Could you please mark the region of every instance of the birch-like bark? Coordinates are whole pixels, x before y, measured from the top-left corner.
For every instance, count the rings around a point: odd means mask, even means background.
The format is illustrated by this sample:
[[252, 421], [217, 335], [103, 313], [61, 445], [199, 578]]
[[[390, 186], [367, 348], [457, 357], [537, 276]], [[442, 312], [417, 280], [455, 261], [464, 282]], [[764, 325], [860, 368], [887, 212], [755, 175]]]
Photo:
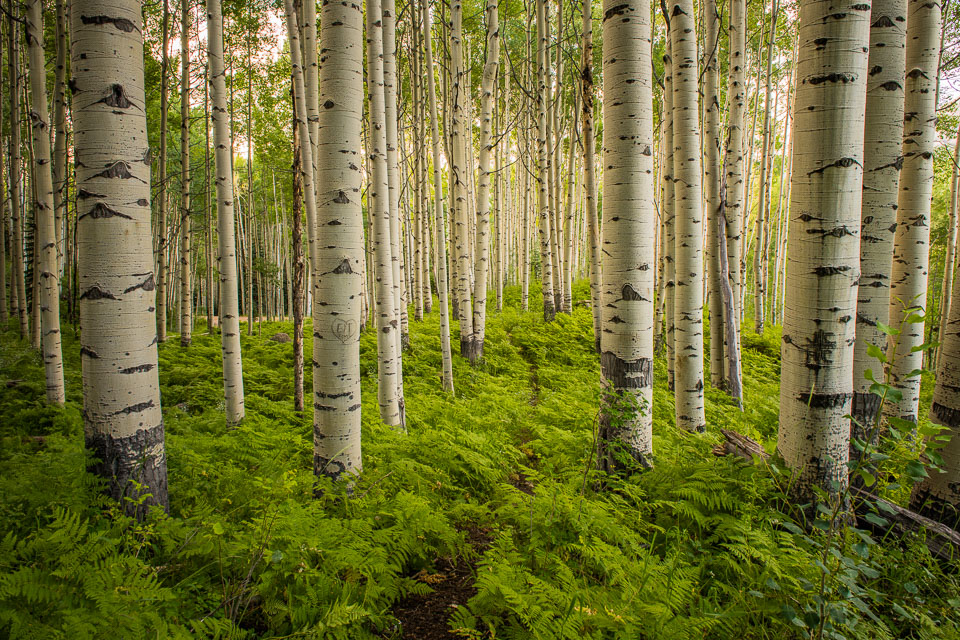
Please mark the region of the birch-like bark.
[[188, 0], [181, 0], [181, 41], [180, 45], [181, 65], [181, 108], [180, 143], [181, 149], [180, 242], [180, 342], [182, 347], [189, 347], [192, 339], [193, 317], [193, 279], [191, 259], [192, 229], [190, 190], [191, 186], [190, 157], [190, 65], [189, 34], [191, 13]]
[[[868, 77], [864, 132], [863, 189], [861, 215], [860, 266], [853, 373], [852, 436], [863, 441], [872, 428], [881, 400], [880, 396], [870, 393], [871, 382], [864, 376], [869, 368], [879, 380], [882, 364], [867, 352], [871, 344], [882, 350], [886, 348], [887, 334], [878, 329], [878, 322], [888, 325], [890, 309], [890, 281], [897, 210], [897, 197], [903, 146], [903, 125], [907, 0], [875, 0], [872, 4]], [[851, 445], [851, 456], [860, 450]]]
[[863, 123], [866, 94], [870, 6], [848, 1], [839, 5], [829, 0], [808, 0], [800, 5], [797, 69], [797, 108], [793, 125], [796, 138], [791, 193], [786, 302], [783, 329], [778, 450], [796, 476], [795, 492], [805, 499], [813, 499], [813, 484], [836, 496], [847, 485], [847, 469], [851, 399], [857, 284], [859, 277], [860, 214], [862, 187]]
[[597, 207], [596, 181], [595, 138], [593, 115], [594, 107], [592, 0], [583, 0], [582, 19], [582, 53], [580, 78], [583, 145], [585, 207], [590, 263], [590, 282], [595, 348], [600, 353], [602, 330], [602, 313], [601, 302], [602, 280], [600, 234]]
[[464, 354], [472, 363], [483, 357], [487, 300], [488, 273], [490, 246], [490, 191], [491, 173], [494, 88], [499, 58], [500, 41], [497, 4], [497, 0], [486, 0], [486, 59], [483, 71], [481, 87], [480, 140], [477, 210], [476, 256], [474, 278], [474, 301], [473, 334], [468, 352]]
[[556, 312], [555, 306], [550, 223], [551, 217], [549, 190], [551, 164], [548, 143], [547, 65], [548, 61], [547, 40], [548, 28], [545, 0], [536, 0], [537, 22], [537, 89], [536, 93], [538, 130], [537, 138], [538, 152], [538, 202], [540, 223], [541, 271], [544, 321], [550, 322], [555, 318]]
[[361, 445], [360, 331], [362, 263], [364, 255], [360, 165], [363, 153], [361, 136], [363, 105], [363, 17], [360, 5], [346, 3], [325, 3], [321, 15], [321, 40], [324, 45], [324, 55], [319, 70], [319, 102], [324, 106], [319, 115], [317, 171], [318, 232], [324, 239], [314, 271], [317, 282], [314, 309], [314, 473], [336, 479], [345, 474], [356, 474], [362, 470]]
[[[956, 257], [958, 201], [960, 197], [960, 127], [958, 127], [953, 157], [953, 165], [951, 179], [951, 195], [947, 255], [945, 261], [943, 284], [941, 294], [941, 304], [938, 334], [938, 341], [941, 345], [945, 338], [952, 299], [954, 274], [956, 270]], [[938, 363], [943, 349], [937, 348], [937, 361]]]
[[207, 48], [211, 91], [215, 154], [215, 177], [218, 218], [218, 241], [219, 249], [218, 264], [220, 275], [220, 319], [226, 418], [227, 424], [235, 424], [241, 421], [245, 414], [242, 364], [240, 338], [238, 276], [235, 228], [232, 150], [228, 113], [224, 63], [221, 0], [206, 0], [207, 12]]
[[723, 306], [721, 262], [719, 236], [716, 231], [720, 216], [721, 156], [719, 85], [719, 69], [718, 58], [720, 47], [719, 31], [720, 21], [716, 0], [705, 0], [703, 7], [704, 29], [704, 54], [705, 58], [703, 82], [704, 94], [704, 156], [704, 194], [706, 213], [707, 269], [709, 296], [710, 344], [710, 376], [712, 387], [721, 388], [725, 387], [724, 319]]
[[65, 98], [67, 49], [66, 30], [66, 13], [63, 0], [55, 0], [56, 10], [56, 32], [57, 44], [55, 64], [55, 77], [53, 95], [53, 127], [55, 136], [52, 163], [52, 175], [54, 194], [55, 226], [58, 261], [58, 277], [62, 278], [65, 274], [64, 255], [64, 227], [67, 221], [68, 205], [66, 184], [67, 178], [67, 145], [66, 102]]
[[604, 148], [603, 250], [606, 257], [602, 275], [603, 329], [601, 336], [601, 364], [604, 386], [601, 408], [598, 462], [602, 470], [611, 471], [622, 467], [631, 459], [644, 467], [652, 464], [653, 311], [656, 220], [654, 207], [652, 85], [650, 7], [648, 0], [605, 0], [603, 27], [604, 94], [603, 119], [606, 129]]
[[210, 203], [211, 190], [210, 135], [209, 90], [210, 78], [208, 62], [204, 67], [204, 150], [204, 170], [205, 174], [204, 191], [205, 262], [205, 297], [207, 320], [207, 333], [211, 335], [214, 333], [214, 302], [215, 288], [213, 282], [213, 263], [215, 259], [213, 247], [213, 238], [215, 231]]
[[888, 352], [891, 382], [901, 391], [902, 399], [886, 408], [891, 414], [916, 422], [918, 416], [921, 378], [911, 373], [923, 367], [924, 320], [912, 319], [914, 312], [924, 313], [927, 301], [930, 218], [934, 178], [933, 158], [938, 139], [936, 128], [936, 87], [940, 45], [941, 9], [939, 4], [910, 0], [908, 7], [904, 97], [903, 161], [897, 201], [897, 221], [891, 277], [889, 325], [900, 330], [899, 335], [889, 337]]
[[366, 0], [367, 83], [370, 124], [369, 128], [371, 180], [368, 198], [372, 221], [375, 251], [376, 301], [378, 347], [378, 399], [381, 419], [388, 425], [404, 427], [402, 399], [398, 394], [399, 317], [396, 311], [393, 280], [394, 274], [391, 254], [390, 203], [385, 115], [385, 99], [383, 55], [383, 28], [381, 4], [378, 0]]
[[302, 165], [300, 147], [303, 143], [300, 138], [297, 120], [296, 99], [291, 95], [293, 119], [293, 138], [292, 215], [293, 219], [292, 230], [293, 260], [291, 274], [293, 336], [292, 340], [293, 354], [294, 410], [301, 413], [304, 409], [304, 312], [306, 277], [306, 268], [303, 251], [303, 240], [302, 233], [303, 221], [302, 202], [303, 204]]
[[703, 356], [703, 235], [700, 142], [698, 111], [699, 82], [695, 28], [696, 19], [692, 0], [675, 0], [672, 4], [670, 26], [673, 86], [674, 177], [676, 217], [675, 300], [675, 386], [677, 426], [692, 431], [703, 431], [705, 427]]
[[41, 0], [30, 0], [27, 6], [25, 30], [28, 53], [32, 107], [30, 115], [35, 153], [33, 172], [36, 199], [34, 203], [36, 224], [35, 259], [39, 261], [39, 304], [41, 311], [42, 353], [45, 371], [47, 402], [62, 405], [65, 401], [60, 325], [59, 292], [59, 275], [51, 160], [49, 114], [46, 90], [46, 75], [44, 49], [43, 20]]
[[776, 26], [779, 8], [777, 0], [772, 0], [770, 29], [767, 42], [764, 112], [762, 130], [762, 145], [760, 175], [760, 188], [756, 226], [756, 239], [754, 249], [754, 324], [756, 333], [762, 336], [766, 312], [765, 308], [768, 264], [766, 247], [769, 212], [767, 193], [768, 171], [768, 161], [770, 154], [771, 125], [770, 118], [772, 103], [772, 78], [773, 48], [776, 35]]
[[[746, 122], [746, 33], [747, 25], [745, 0], [730, 0], [730, 15], [728, 25], [729, 50], [727, 91], [726, 98], [727, 122], [723, 179], [726, 199], [725, 206], [727, 225], [728, 278], [731, 284], [737, 318], [742, 317], [741, 302], [743, 298], [741, 274], [742, 248], [742, 230], [744, 214], [744, 129]], [[732, 352], [728, 344], [727, 353]]]
[[150, 220], [150, 170], [143, 74], [143, 51], [140, 3], [134, 0], [77, 0], [71, 8], [73, 110], [78, 201], [78, 254], [85, 445], [96, 460], [91, 470], [106, 480], [108, 495], [119, 501], [128, 515], [144, 518], [148, 506], [168, 507], [167, 474], [159, 387], [154, 282]]
[[162, 49], [161, 65], [159, 155], [158, 162], [158, 215], [157, 272], [156, 299], [157, 334], [158, 342], [162, 343], [166, 341], [167, 323], [167, 292], [168, 266], [167, 262], [168, 242], [168, 226], [167, 165], [167, 129], [169, 105], [169, 44], [170, 16], [168, 0], [163, 0], [161, 45]]

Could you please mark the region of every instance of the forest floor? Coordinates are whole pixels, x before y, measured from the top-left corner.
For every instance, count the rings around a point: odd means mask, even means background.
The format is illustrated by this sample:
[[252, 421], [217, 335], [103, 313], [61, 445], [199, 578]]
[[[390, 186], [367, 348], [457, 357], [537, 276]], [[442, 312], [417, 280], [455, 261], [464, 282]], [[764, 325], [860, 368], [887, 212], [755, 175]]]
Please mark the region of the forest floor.
[[[247, 418], [235, 429], [224, 423], [219, 338], [198, 332], [187, 350], [174, 337], [160, 347], [160, 372], [169, 474], [170, 516], [155, 512], [144, 524], [127, 520], [99, 493], [96, 479], [84, 472], [79, 342], [68, 325], [63, 329], [68, 403], [62, 410], [45, 406], [40, 355], [16, 337], [13, 325], [0, 332], [0, 636], [57, 638], [152, 637], [408, 639], [473, 638], [901, 638], [960, 638], [960, 565], [934, 561], [921, 539], [871, 540], [843, 531], [831, 547], [822, 533], [798, 528], [780, 489], [785, 479], [776, 467], [711, 454], [723, 428], [735, 429], [774, 450], [778, 410], [779, 335], [744, 334], [745, 410], [741, 413], [721, 391], [707, 389], [707, 433], [692, 434], [676, 429], [663, 358], [655, 362], [654, 469], [598, 484], [593, 459], [600, 381], [589, 310], [581, 305], [547, 325], [541, 319], [538, 290], [531, 290], [531, 312], [519, 312], [519, 289], [507, 288], [504, 311], [489, 313], [485, 357], [477, 367], [454, 355], [455, 397], [442, 391], [438, 312], [410, 325], [411, 349], [403, 355], [408, 433], [380, 425], [376, 405], [376, 335], [368, 329], [361, 338], [363, 390], [363, 473], [347, 497], [343, 488], [322, 483], [319, 499], [312, 473], [312, 414], [293, 412], [292, 346], [269, 338], [292, 329], [290, 323], [264, 323], [258, 335], [242, 337]], [[903, 503], [910, 489], [891, 484], [884, 495]], [[577, 283], [575, 299], [587, 299], [586, 283]], [[890, 464], [902, 464], [903, 452], [892, 451]], [[304, 388], [313, 388], [309, 366]], [[305, 353], [312, 348], [308, 323]]]

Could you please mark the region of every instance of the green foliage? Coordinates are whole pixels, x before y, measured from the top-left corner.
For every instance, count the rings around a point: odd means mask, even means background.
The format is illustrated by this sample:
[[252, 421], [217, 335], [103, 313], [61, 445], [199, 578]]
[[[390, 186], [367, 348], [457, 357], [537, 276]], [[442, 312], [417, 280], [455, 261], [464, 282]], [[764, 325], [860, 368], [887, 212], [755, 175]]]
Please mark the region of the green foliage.
[[[707, 389], [708, 433], [695, 435], [676, 429], [663, 360], [655, 362], [654, 421], [655, 468], [601, 482], [593, 463], [600, 384], [589, 310], [580, 305], [547, 326], [540, 319], [540, 290], [531, 286], [531, 312], [521, 314], [518, 288], [505, 290], [505, 309], [488, 317], [486, 356], [476, 367], [454, 355], [456, 398], [441, 391], [438, 311], [411, 326], [411, 347], [404, 357], [409, 435], [379, 424], [376, 402], [376, 335], [369, 330], [361, 336], [365, 469], [348, 496], [324, 479], [319, 499], [311, 470], [312, 416], [292, 411], [292, 346], [267, 339], [290, 325], [263, 323], [260, 336], [242, 336], [248, 417], [238, 428], [225, 427], [218, 337], [196, 332], [189, 350], [172, 340], [160, 347], [160, 371], [170, 477], [171, 515], [154, 511], [145, 523], [130, 521], [99, 493], [99, 484], [84, 469], [78, 343], [69, 330], [63, 335], [69, 400], [64, 410], [45, 407], [42, 362], [10, 329], [0, 337], [0, 596], [0, 635], [14, 637], [399, 638], [393, 607], [404, 598], [440, 588], [420, 579], [455, 561], [475, 567], [475, 594], [450, 611], [449, 628], [465, 638], [807, 638], [818, 599], [825, 531], [800, 527], [785, 509], [774, 468], [711, 455], [721, 427], [738, 430], [774, 448], [777, 421], [779, 359], [777, 330], [744, 335], [745, 411], [740, 413], [720, 390]], [[921, 540], [864, 539], [859, 532], [838, 528], [827, 565], [831, 581], [825, 609], [841, 638], [958, 638], [960, 591], [955, 567], [932, 560]], [[901, 502], [907, 498], [917, 452], [906, 436], [886, 449], [874, 475], [883, 478], [884, 496]], [[589, 297], [583, 282], [574, 287], [575, 302]], [[305, 351], [312, 349], [308, 320]]]

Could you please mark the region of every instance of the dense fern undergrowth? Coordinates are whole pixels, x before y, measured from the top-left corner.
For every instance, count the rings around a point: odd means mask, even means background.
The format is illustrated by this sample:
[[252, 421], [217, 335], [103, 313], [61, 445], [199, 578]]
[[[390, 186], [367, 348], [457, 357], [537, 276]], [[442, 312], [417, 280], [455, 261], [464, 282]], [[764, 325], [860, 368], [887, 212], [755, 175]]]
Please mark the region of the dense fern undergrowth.
[[[96, 479], [85, 473], [78, 341], [67, 326], [64, 341], [68, 403], [62, 410], [45, 406], [41, 357], [6, 327], [0, 347], [0, 638], [401, 638], [403, 631], [391, 610], [406, 597], [428, 594], [442, 563], [470, 563], [476, 571], [476, 595], [450, 613], [449, 630], [465, 638], [803, 638], [951, 638], [960, 637], [960, 582], [956, 564], [933, 561], [920, 538], [866, 540], [851, 533], [835, 553], [823, 554], [818, 530], [806, 531], [792, 522], [775, 467], [711, 455], [721, 427], [735, 429], [774, 448], [778, 408], [778, 334], [744, 336], [746, 410], [741, 415], [719, 391], [707, 391], [708, 433], [691, 435], [675, 428], [664, 362], [657, 360], [654, 411], [656, 468], [607, 482], [601, 492], [592, 461], [600, 383], [587, 307], [546, 325], [537, 310], [519, 312], [519, 290], [507, 289], [504, 311], [489, 315], [484, 359], [476, 368], [454, 356], [456, 398], [441, 391], [438, 313], [411, 324], [411, 349], [403, 356], [409, 433], [403, 435], [378, 423], [376, 400], [376, 339], [369, 329], [362, 338], [364, 472], [346, 497], [342, 487], [324, 485], [315, 499], [310, 413], [293, 412], [292, 347], [268, 339], [289, 324], [264, 324], [258, 337], [242, 337], [247, 418], [238, 428], [225, 428], [218, 336], [196, 335], [189, 350], [172, 340], [159, 349], [170, 485], [170, 516], [155, 511], [145, 523], [130, 521], [99, 493]], [[817, 610], [830, 615], [829, 631], [818, 631]], [[903, 502], [910, 488], [902, 487], [890, 496]], [[575, 298], [587, 299], [586, 284], [577, 284]]]

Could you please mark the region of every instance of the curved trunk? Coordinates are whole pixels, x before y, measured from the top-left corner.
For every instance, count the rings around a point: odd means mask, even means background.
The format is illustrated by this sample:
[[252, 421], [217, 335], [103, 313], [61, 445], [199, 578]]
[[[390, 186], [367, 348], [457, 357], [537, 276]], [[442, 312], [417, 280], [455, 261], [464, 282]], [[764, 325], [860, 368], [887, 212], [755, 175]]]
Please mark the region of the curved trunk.
[[237, 424], [245, 415], [239, 317], [238, 264], [237, 266], [233, 183], [232, 148], [227, 109], [227, 92], [225, 80], [221, 0], [207, 0], [208, 64], [209, 62], [215, 153], [215, 176], [218, 219], [218, 242], [219, 248], [221, 345], [222, 349], [226, 420], [228, 424]]
[[59, 278], [53, 185], [51, 172], [49, 111], [46, 90], [46, 75], [43, 36], [43, 21], [41, 0], [29, 0], [26, 17], [26, 38], [29, 55], [29, 71], [32, 99], [31, 120], [34, 149], [35, 214], [36, 222], [35, 260], [39, 260], [38, 276], [39, 304], [41, 310], [42, 352], [45, 370], [47, 402], [63, 405], [65, 398], [60, 326]]
[[180, 210], [181, 224], [180, 253], [180, 342], [182, 347], [188, 347], [192, 339], [193, 317], [192, 313], [193, 301], [193, 285], [191, 257], [191, 244], [192, 240], [190, 198], [191, 179], [190, 164], [190, 126], [190, 52], [189, 48], [190, 10], [187, 0], [183, 0], [181, 6], [181, 42], [180, 46], [181, 64], [181, 133], [180, 137], [181, 155], [181, 187]]
[[851, 4], [838, 5], [827, 0], [809, 0], [801, 4], [797, 64], [797, 108], [794, 121], [795, 142], [788, 237], [787, 295], [783, 329], [778, 450], [797, 477], [795, 492], [804, 499], [813, 499], [813, 484], [835, 496], [846, 488], [849, 435], [849, 414], [852, 395], [852, 368], [859, 259], [859, 235], [862, 183], [863, 129], [869, 36], [869, 5]]
[[888, 348], [891, 382], [901, 391], [902, 400], [888, 405], [887, 410], [904, 419], [917, 422], [921, 378], [911, 373], [923, 367], [924, 320], [915, 318], [915, 313], [924, 314], [927, 304], [930, 216], [934, 177], [933, 157], [938, 139], [936, 128], [936, 81], [938, 70], [941, 19], [940, 6], [911, 0], [908, 11], [904, 96], [903, 159], [897, 203], [897, 228], [894, 242], [893, 265], [891, 276], [889, 326], [899, 330], [899, 335], [890, 337]]
[[648, 0], [605, 0], [603, 28], [604, 91], [603, 120], [606, 127], [604, 158], [603, 244], [605, 256], [602, 287], [603, 309], [603, 331], [601, 339], [601, 366], [604, 383], [600, 422], [600, 468], [609, 471], [623, 467], [626, 458], [646, 467], [652, 464], [653, 311], [656, 215], [654, 210], [652, 85], [650, 6]]
[[699, 84], [693, 0], [677, 0], [672, 5], [670, 27], [673, 85], [674, 177], [676, 217], [675, 300], [675, 385], [677, 426], [692, 431], [702, 431], [705, 427], [704, 403], [702, 311], [703, 303], [703, 234], [700, 147], [698, 112]]
[[[872, 427], [881, 401], [880, 396], [870, 393], [871, 381], [864, 376], [869, 368], [879, 377], [881, 364], [867, 352], [871, 345], [884, 350], [888, 336], [878, 328], [878, 323], [889, 324], [890, 284], [902, 147], [904, 95], [903, 91], [906, 37], [906, 14], [907, 0], [874, 0], [872, 7], [870, 37], [869, 68], [877, 71], [868, 76], [864, 132], [864, 158], [860, 250], [860, 280], [858, 294], [853, 372], [852, 436], [863, 441]], [[859, 450], [851, 443], [850, 454], [855, 455]]]
[[481, 85], [480, 147], [478, 168], [479, 172], [477, 204], [477, 259], [475, 263], [474, 284], [474, 310], [472, 343], [467, 356], [472, 363], [483, 356], [486, 314], [489, 254], [490, 199], [491, 175], [497, 176], [491, 172], [492, 148], [492, 125], [494, 101], [493, 91], [497, 73], [500, 43], [497, 5], [496, 0], [488, 0], [485, 10], [486, 14], [486, 56]]
[[85, 445], [96, 459], [91, 470], [106, 480], [107, 491], [129, 515], [143, 518], [150, 506], [168, 507], [167, 476], [159, 382], [150, 209], [150, 170], [143, 74], [141, 4], [135, 0], [89, 0], [73, 5], [71, 19], [76, 174], [80, 208], [77, 223]]
[[380, 0], [366, 0], [367, 83], [369, 100], [371, 185], [368, 198], [373, 230], [376, 265], [376, 304], [378, 347], [378, 396], [381, 419], [388, 425], [403, 427], [403, 409], [398, 392], [399, 325], [395, 305], [391, 251], [390, 204], [385, 117], [385, 101], [383, 55], [383, 27]]

